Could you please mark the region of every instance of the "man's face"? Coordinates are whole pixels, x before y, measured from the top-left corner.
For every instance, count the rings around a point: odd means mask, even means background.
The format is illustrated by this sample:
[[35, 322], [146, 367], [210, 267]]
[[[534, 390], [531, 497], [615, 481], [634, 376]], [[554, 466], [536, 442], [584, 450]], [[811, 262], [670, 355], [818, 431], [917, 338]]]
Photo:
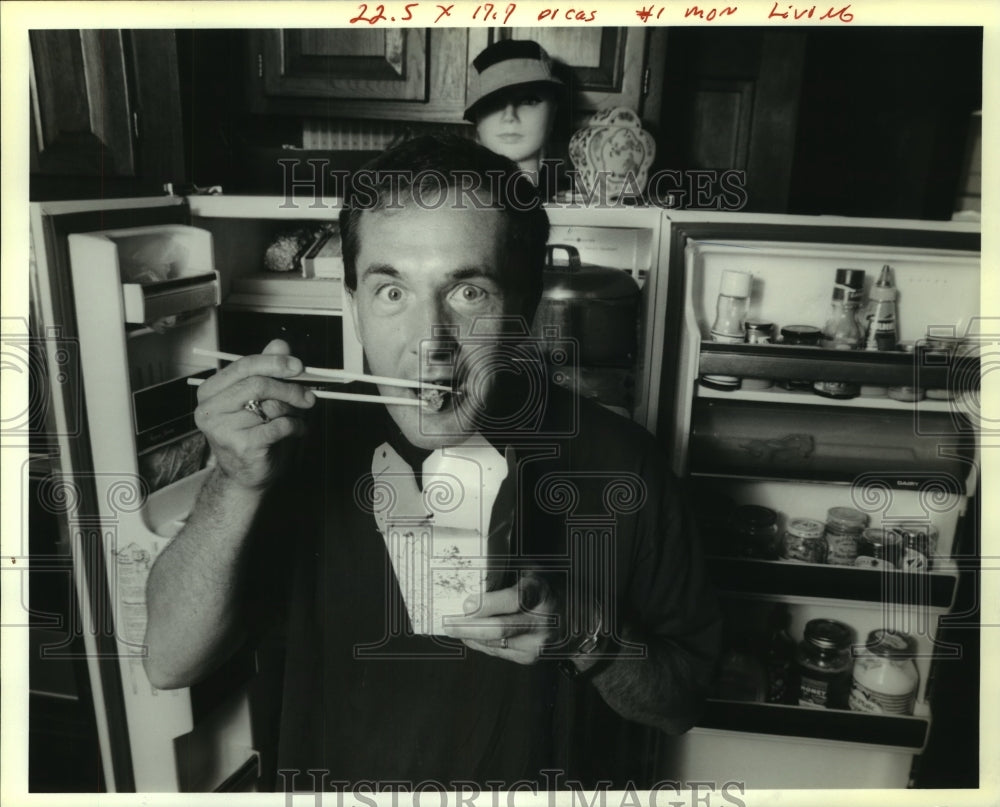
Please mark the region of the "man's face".
[[[495, 365], [500, 340], [482, 339], [482, 321], [475, 340], [469, 338], [475, 320], [511, 313], [512, 300], [503, 291], [502, 241], [506, 224], [501, 211], [467, 205], [458, 210], [452, 193], [446, 203], [429, 210], [409, 201], [402, 209], [367, 211], [360, 216], [358, 230], [357, 287], [351, 299], [357, 330], [372, 374], [455, 386], [462, 394], [447, 397], [443, 408], [436, 412], [426, 407], [391, 405], [386, 407], [406, 438], [415, 446], [431, 449], [458, 442], [489, 404], [497, 376], [486, 369]], [[379, 384], [381, 395], [417, 398], [417, 390]], [[488, 318], [486, 334], [497, 330]], [[441, 335], [440, 328], [450, 329], [450, 335]]]

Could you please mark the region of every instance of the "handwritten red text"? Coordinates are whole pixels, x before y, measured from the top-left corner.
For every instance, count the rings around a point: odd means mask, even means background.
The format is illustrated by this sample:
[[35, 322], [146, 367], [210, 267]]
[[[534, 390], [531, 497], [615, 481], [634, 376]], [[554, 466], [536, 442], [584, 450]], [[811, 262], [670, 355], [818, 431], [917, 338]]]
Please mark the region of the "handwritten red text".
[[838, 19], [842, 22], [849, 23], [854, 19], [850, 4], [838, 9], [832, 6], [817, 17], [819, 7], [815, 5], [801, 8], [791, 4], [787, 5], [787, 11], [779, 11], [779, 4], [775, 1], [767, 19], [787, 19], [798, 20], [815, 18], [819, 20]]

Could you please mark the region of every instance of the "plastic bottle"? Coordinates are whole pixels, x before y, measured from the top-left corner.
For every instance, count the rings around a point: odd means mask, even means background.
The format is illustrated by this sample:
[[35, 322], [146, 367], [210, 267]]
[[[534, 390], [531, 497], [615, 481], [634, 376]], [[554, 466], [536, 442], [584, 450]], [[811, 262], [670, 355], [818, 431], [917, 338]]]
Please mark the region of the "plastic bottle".
[[866, 330], [864, 350], [888, 351], [896, 349], [897, 340], [896, 319], [896, 305], [897, 291], [894, 285], [891, 267], [887, 264], [882, 267], [878, 281], [869, 291], [869, 307], [866, 317]]
[[[836, 272], [835, 284], [832, 295], [832, 307], [831, 316], [823, 330], [822, 348], [844, 350], [858, 349], [863, 345], [864, 334], [856, 316], [861, 303], [864, 278], [864, 270], [838, 268]], [[816, 381], [813, 386], [814, 392], [824, 397], [843, 399], [853, 398], [859, 395], [860, 387], [857, 383], [840, 381]]]
[[914, 708], [915, 697], [919, 686], [919, 674], [915, 664], [916, 644], [912, 637], [906, 634], [885, 629], [869, 632], [867, 643], [855, 660], [852, 676], [853, 680], [848, 702], [850, 709], [863, 712], [902, 715], [912, 715]]
[[[895, 350], [897, 346], [896, 311], [897, 290], [894, 285], [891, 268], [887, 263], [882, 269], [877, 282], [869, 291], [869, 301], [865, 319], [865, 336], [864, 349], [870, 351], [888, 351]], [[866, 397], [883, 397], [889, 393], [889, 387], [880, 385], [861, 385], [860, 394]]]
[[[722, 275], [715, 319], [711, 329], [711, 337], [713, 341], [725, 343], [743, 343], [745, 339], [745, 321], [747, 313], [752, 282], [752, 276], [746, 272], [731, 270], [725, 270]], [[729, 391], [739, 389], [741, 385], [741, 379], [735, 376], [715, 375], [703, 375], [700, 380], [702, 384], [711, 388]]]

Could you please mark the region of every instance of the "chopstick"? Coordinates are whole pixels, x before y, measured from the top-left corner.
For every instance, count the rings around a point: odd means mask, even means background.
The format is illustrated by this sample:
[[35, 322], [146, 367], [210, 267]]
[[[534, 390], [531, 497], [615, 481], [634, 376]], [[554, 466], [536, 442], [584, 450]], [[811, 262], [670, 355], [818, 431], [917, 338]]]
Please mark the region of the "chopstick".
[[[305, 382], [320, 380], [350, 381], [355, 380], [378, 384], [419, 389], [432, 389], [447, 392], [453, 392], [450, 387], [431, 383], [427, 383], [411, 380], [369, 375], [345, 370], [309, 367], [305, 367], [303, 373], [295, 377], [284, 379], [288, 381]], [[235, 361], [244, 357], [238, 354], [211, 350], [195, 347], [191, 351], [197, 355], [223, 360]], [[381, 397], [381, 401], [385, 402], [387, 398]], [[357, 399], [356, 395], [351, 399]]]
[[[419, 406], [424, 406], [422, 399], [363, 394], [343, 393], [312, 389], [313, 394], [318, 398], [356, 401], [366, 403], [374, 403]], [[206, 379], [195, 377], [187, 377], [187, 383], [192, 386], [200, 386]]]

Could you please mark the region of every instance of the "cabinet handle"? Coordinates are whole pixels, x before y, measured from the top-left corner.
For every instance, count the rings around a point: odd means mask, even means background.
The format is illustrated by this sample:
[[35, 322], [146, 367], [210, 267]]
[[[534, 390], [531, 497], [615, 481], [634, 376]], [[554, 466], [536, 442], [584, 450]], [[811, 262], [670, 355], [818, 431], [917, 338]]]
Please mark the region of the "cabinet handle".
[[257, 60], [258, 78], [263, 78], [263, 57], [262, 53], [258, 52], [257, 56]]
[[644, 98], [648, 95], [651, 77], [651, 68], [647, 65], [644, 69], [643, 74], [641, 90], [641, 97]]
[[139, 131], [139, 115], [137, 111], [134, 111], [132, 115], [132, 122], [134, 139], [138, 142], [140, 138]]

